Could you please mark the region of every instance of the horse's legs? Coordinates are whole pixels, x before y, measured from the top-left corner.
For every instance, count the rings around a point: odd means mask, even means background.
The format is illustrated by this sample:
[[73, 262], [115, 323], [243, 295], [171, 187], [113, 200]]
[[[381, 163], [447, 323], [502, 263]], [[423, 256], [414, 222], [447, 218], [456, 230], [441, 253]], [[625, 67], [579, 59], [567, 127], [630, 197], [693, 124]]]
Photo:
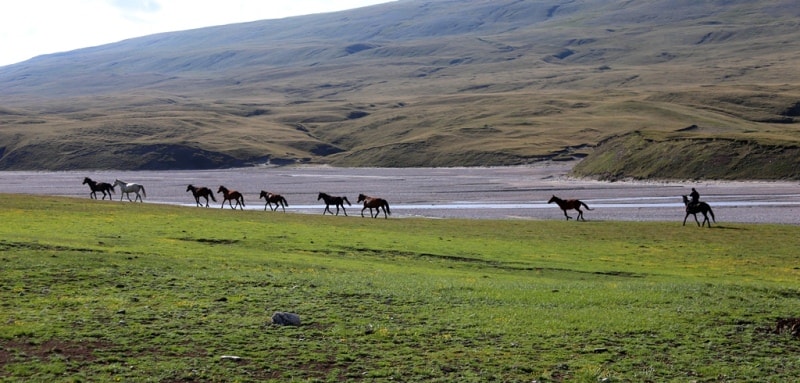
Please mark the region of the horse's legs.
[[[365, 207], [362, 208], [361, 212], [361, 216], [364, 217], [364, 215], [363, 214], [365, 209], [367, 209], [366, 205]], [[370, 207], [370, 216], [372, 216], [372, 210]]]
[[687, 219], [690, 214], [690, 213], [687, 212], [683, 221], [683, 225], [684, 227]]
[[568, 220], [572, 218], [572, 217], [567, 214], [567, 210], [566, 209], [562, 209], [566, 218], [566, 220]]
[[710, 224], [710, 222], [706, 213], [704, 212], [702, 212], [702, 213], [704, 217], [703, 224], [702, 223], [701, 227], [705, 225], [707, 223], [709, 228], [711, 227]]
[[579, 208], [574, 209], [578, 212], [578, 216], [577, 216], [576, 220], [580, 220], [585, 221], [584, 217], [583, 219], [583, 213], [581, 209]]
[[699, 220], [697, 218], [696, 213], [693, 213], [694, 218], [699, 228], [701, 226]]
[[137, 190], [136, 195], [136, 197], [134, 201], [139, 200], [142, 204], [143, 202], [143, 200], [141, 196]]

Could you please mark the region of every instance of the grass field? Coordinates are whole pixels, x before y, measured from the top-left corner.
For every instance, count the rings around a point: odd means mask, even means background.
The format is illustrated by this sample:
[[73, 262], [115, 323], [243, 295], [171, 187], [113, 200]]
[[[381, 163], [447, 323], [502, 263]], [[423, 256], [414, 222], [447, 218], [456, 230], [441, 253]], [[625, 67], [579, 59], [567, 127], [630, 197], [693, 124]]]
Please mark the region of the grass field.
[[[708, 230], [678, 223], [377, 219], [194, 208], [3, 194], [0, 198], [0, 380], [34, 382], [146, 381], [171, 382], [339, 381], [578, 382], [781, 382], [793, 380], [800, 369], [800, 337], [789, 329], [778, 331], [777, 320], [800, 317], [799, 226], [724, 224]], [[297, 313], [303, 321], [300, 326], [273, 326], [270, 317], [277, 311]]]

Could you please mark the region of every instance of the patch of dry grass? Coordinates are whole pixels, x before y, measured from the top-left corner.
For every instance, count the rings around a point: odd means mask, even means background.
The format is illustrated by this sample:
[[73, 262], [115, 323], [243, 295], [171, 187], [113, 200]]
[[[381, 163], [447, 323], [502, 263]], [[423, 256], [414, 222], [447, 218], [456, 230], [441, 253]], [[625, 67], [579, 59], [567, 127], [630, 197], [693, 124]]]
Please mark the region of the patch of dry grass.
[[[634, 131], [658, 134], [697, 125], [693, 134], [790, 147], [800, 142], [798, 118], [800, 43], [793, 2], [776, 0], [758, 3], [742, 2], [714, 8], [704, 3], [685, 4], [679, 13], [656, 2], [634, 3], [571, 4], [557, 7], [515, 2], [467, 3], [457, 17], [442, 3], [429, 4], [423, 9], [412, 2], [350, 13], [347, 24], [332, 15], [239, 25], [187, 32], [120, 43], [75, 55], [83, 65], [64, 66], [57, 56], [27, 66], [0, 68], [0, 149], [0, 169], [144, 168], [161, 167], [224, 167], [266, 162], [310, 162], [352, 166], [443, 166], [523, 164], [541, 159], [587, 155], [598, 142]], [[395, 19], [399, 14], [416, 15], [404, 24]], [[137, 50], [137, 60], [128, 59], [131, 48]], [[676, 134], [662, 139], [682, 139], [686, 135]]]

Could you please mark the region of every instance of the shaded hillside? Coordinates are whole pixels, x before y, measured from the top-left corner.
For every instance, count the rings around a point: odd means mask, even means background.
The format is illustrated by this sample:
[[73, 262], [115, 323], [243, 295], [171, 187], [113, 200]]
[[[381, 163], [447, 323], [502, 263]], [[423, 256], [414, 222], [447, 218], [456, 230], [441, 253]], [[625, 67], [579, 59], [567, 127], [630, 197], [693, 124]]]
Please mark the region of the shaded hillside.
[[[614, 137], [602, 142], [586, 161], [580, 163], [572, 170], [576, 175], [593, 176], [606, 180], [617, 180], [623, 178], [646, 179], [725, 179], [729, 180], [742, 179], [800, 179], [800, 146], [795, 142], [760, 142], [741, 137], [722, 138], [709, 136], [701, 133], [668, 135], [647, 134], [637, 131], [617, 137]], [[690, 130], [699, 130], [694, 125]]]
[[672, 132], [692, 124], [708, 128], [708, 137], [744, 137], [756, 143], [778, 138], [778, 145], [795, 146], [800, 139], [798, 124], [800, 41], [800, 9], [794, 1], [564, 1], [427, 1], [407, 0], [349, 11], [223, 26], [149, 36], [107, 45], [40, 57], [0, 69], [0, 169], [121, 168], [125, 169], [230, 167], [258, 163], [323, 163], [352, 166], [446, 166], [523, 164], [544, 159], [579, 158], [591, 153], [597, 142], [633, 131]]

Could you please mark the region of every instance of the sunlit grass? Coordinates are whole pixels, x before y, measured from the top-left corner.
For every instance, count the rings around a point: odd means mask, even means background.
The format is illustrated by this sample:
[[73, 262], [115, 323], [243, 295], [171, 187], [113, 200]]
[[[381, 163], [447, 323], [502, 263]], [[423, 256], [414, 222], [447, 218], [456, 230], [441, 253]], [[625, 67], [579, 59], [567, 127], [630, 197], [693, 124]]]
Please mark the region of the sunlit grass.
[[[9, 362], [0, 368], [0, 376], [9, 381], [69, 381], [69, 376], [97, 380], [283, 381], [370, 380], [431, 381], [647, 381], [683, 380], [718, 381], [786, 380], [796, 371], [800, 340], [773, 331], [776, 318], [798, 316], [800, 267], [794, 254], [799, 243], [798, 226], [721, 224], [709, 229], [681, 226], [679, 222], [597, 222], [392, 219], [384, 220], [293, 214], [267, 215], [257, 211], [244, 212], [57, 198], [4, 195], [0, 207], [0, 263], [0, 354]], [[271, 326], [269, 317], [276, 311], [296, 312], [303, 318], [301, 327]], [[237, 355], [242, 361], [222, 360], [222, 355]]]

